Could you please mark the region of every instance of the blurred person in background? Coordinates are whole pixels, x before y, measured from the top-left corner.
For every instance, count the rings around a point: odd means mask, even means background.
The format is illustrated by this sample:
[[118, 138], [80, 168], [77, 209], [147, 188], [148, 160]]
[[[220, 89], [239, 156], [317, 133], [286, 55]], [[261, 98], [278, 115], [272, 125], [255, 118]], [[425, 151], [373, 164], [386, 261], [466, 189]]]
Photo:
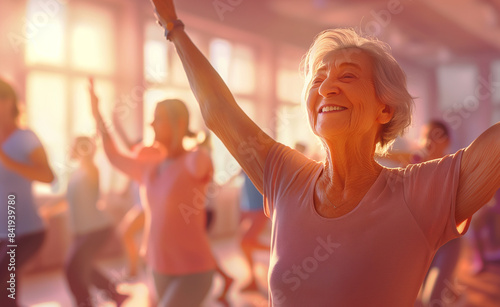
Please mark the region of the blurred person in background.
[[470, 146], [443, 158], [396, 169], [385, 168], [375, 161], [375, 154], [381, 154], [411, 123], [413, 100], [407, 89], [405, 73], [390, 53], [388, 45], [375, 39], [362, 36], [352, 29], [332, 29], [321, 32], [315, 39], [303, 61], [305, 79], [304, 94], [310, 126], [323, 143], [327, 159], [322, 163], [310, 159], [271, 138], [243, 112], [220, 76], [190, 39], [176, 13], [172, 0], [152, 0], [159, 22], [164, 28], [166, 38], [173, 43], [182, 62], [206, 124], [222, 141], [264, 196], [264, 210], [272, 220], [271, 253], [269, 273], [269, 297], [271, 306], [413, 306], [426, 273], [438, 248], [466, 232], [471, 216], [489, 200], [500, 186], [500, 122], [483, 132]]
[[[441, 303], [445, 299], [449, 302], [457, 302], [459, 298], [456, 293], [451, 293], [452, 297], [446, 290], [449, 286], [450, 282], [454, 282], [456, 277], [456, 271], [459, 261], [463, 244], [462, 238], [457, 238], [451, 240], [439, 248], [434, 257], [424, 281], [419, 296], [419, 302], [425, 306], [430, 306]], [[399, 163], [403, 168], [410, 164], [420, 163], [442, 158], [449, 153], [449, 148], [451, 141], [450, 131], [447, 125], [439, 120], [435, 119], [430, 121], [422, 127], [419, 142], [419, 148], [414, 152], [390, 152], [385, 156]]]
[[472, 263], [472, 272], [476, 274], [482, 273], [487, 267], [488, 263], [499, 262], [500, 260], [500, 188], [488, 206], [484, 206], [474, 217], [472, 221], [472, 226], [474, 237], [474, 242], [477, 254]]
[[[129, 178], [125, 188], [121, 194], [124, 198], [131, 197], [133, 204], [131, 208], [126, 212], [118, 227], [119, 234], [122, 241], [128, 262], [127, 263], [128, 267], [127, 274], [129, 278], [134, 278], [138, 276], [140, 258], [139, 255], [139, 247], [136, 241], [136, 236], [144, 231], [145, 219], [144, 209], [140, 197], [140, 183], [132, 178]], [[117, 135], [130, 153], [138, 159], [147, 161], [148, 159], [157, 160], [162, 160], [162, 153], [158, 148], [145, 146], [142, 142], [142, 138], [134, 142], [129, 139], [119, 118], [119, 113], [116, 109], [113, 113], [113, 122], [115, 129]]]
[[[217, 298], [218, 301], [225, 306], [229, 306], [229, 304], [227, 296], [234, 280], [234, 279], [227, 274], [216, 260], [216, 272], [221, 276], [223, 280], [222, 287], [222, 291]], [[205, 197], [207, 202], [205, 207], [206, 217], [206, 227], [207, 233], [209, 233], [217, 217], [216, 212], [216, 208], [217, 192], [216, 194]], [[211, 135], [209, 131], [205, 131], [203, 134], [205, 135], [203, 142], [199, 144], [199, 148], [200, 147], [207, 149], [212, 158], [212, 151]], [[211, 186], [215, 184], [212, 180]]]
[[216, 265], [206, 230], [206, 216], [205, 209], [208, 185], [212, 182], [213, 168], [209, 152], [200, 146], [188, 151], [183, 144], [184, 138], [196, 136], [189, 129], [189, 114], [186, 105], [180, 100], [170, 99], [159, 102], [156, 107], [152, 124], [154, 131], [156, 144], [166, 152], [161, 159], [153, 159], [143, 160], [127, 156], [118, 151], [108, 130], [99, 110], [99, 102], [91, 81], [90, 86], [90, 101], [98, 132], [102, 138], [105, 152], [112, 165], [133, 179], [139, 181], [144, 188], [145, 222], [145, 233], [143, 245], [145, 253], [146, 263], [150, 269], [156, 292], [157, 306], [200, 306], [210, 290]]
[[259, 291], [253, 256], [256, 251], [270, 251], [270, 245], [261, 242], [261, 236], [268, 225], [268, 220], [263, 210], [263, 196], [254, 185], [246, 173], [242, 171], [241, 173], [244, 179], [243, 185], [241, 189], [240, 196], [241, 226], [242, 224], [243, 232], [240, 244], [246, 260], [249, 266], [250, 274], [250, 280], [248, 284], [241, 289], [241, 291]]
[[[20, 114], [18, 98], [12, 86], [0, 78], [0, 197], [2, 204], [0, 212], [0, 278], [2, 285], [0, 292], [0, 306], [18, 306], [20, 289], [21, 284], [20, 279], [21, 271], [27, 262], [35, 256], [43, 244], [46, 232], [45, 226], [36, 206], [32, 189], [32, 182], [37, 181], [47, 183], [51, 183], [55, 177], [49, 165], [45, 151], [39, 139], [32, 130], [20, 127], [18, 120]], [[7, 296], [13, 292], [8, 291], [11, 274], [15, 274], [15, 300]], [[17, 245], [15, 249], [15, 270], [8, 270], [12, 255], [8, 252], [13, 250], [7, 245]], [[9, 199], [12, 207], [12, 212], [8, 206]]]
[[399, 163], [399, 165], [405, 167], [409, 164], [419, 163], [441, 158], [447, 154], [448, 154], [451, 138], [449, 130], [446, 124], [439, 120], [432, 120], [422, 127], [419, 142], [419, 147], [415, 152], [389, 151], [384, 157]]
[[83, 136], [75, 137], [71, 152], [71, 158], [79, 162], [78, 168], [71, 174], [68, 185], [66, 199], [68, 204], [70, 225], [73, 231], [74, 238], [71, 244], [65, 266], [65, 275], [77, 307], [92, 306], [97, 306], [91, 294], [91, 285], [105, 291], [106, 295], [115, 302], [118, 307], [129, 297], [117, 292], [115, 282], [106, 277], [96, 266], [97, 255], [105, 248], [108, 241], [114, 233], [114, 227], [109, 216], [102, 210], [98, 206], [100, 196], [99, 179], [99, 172], [94, 162], [94, 158], [96, 146], [91, 138]]

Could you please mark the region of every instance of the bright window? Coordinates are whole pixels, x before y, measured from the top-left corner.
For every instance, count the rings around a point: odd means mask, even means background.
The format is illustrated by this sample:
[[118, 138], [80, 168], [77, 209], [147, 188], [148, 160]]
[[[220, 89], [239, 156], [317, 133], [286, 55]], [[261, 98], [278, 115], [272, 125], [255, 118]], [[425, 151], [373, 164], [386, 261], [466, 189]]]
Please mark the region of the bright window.
[[[73, 138], [78, 135], [95, 136], [95, 126], [90, 109], [87, 79], [89, 75], [98, 76], [95, 80], [97, 94], [99, 95], [101, 110], [105, 118], [111, 119], [112, 107], [116, 100], [115, 85], [113, 81], [116, 76], [116, 34], [115, 28], [116, 18], [114, 11], [108, 7], [84, 2], [53, 2], [58, 5], [50, 13], [42, 7], [42, 0], [32, 0], [27, 3], [27, 18], [32, 21], [38, 20], [39, 25], [26, 47], [25, 60], [27, 68], [26, 95], [26, 109], [28, 126], [35, 131], [42, 141], [48, 154], [49, 161], [56, 175], [57, 181], [51, 188], [43, 184], [35, 183], [35, 191], [43, 193], [48, 192], [61, 193], [65, 191], [69, 174], [73, 165], [70, 159], [70, 148]], [[103, 153], [99, 151], [95, 160], [100, 165], [102, 189], [106, 193], [116, 181], [117, 176], [111, 168], [106, 159], [102, 157]]]
[[217, 71], [224, 81], [228, 84], [229, 77], [229, 73], [232, 51], [232, 46], [230, 42], [222, 39], [216, 38], [211, 42], [209, 51], [210, 55], [210, 61], [213, 66]]
[[255, 89], [255, 79], [256, 75], [255, 68], [255, 62], [256, 62], [254, 53], [252, 49], [248, 47], [241, 45], [236, 45], [233, 51], [233, 59], [230, 68], [230, 85], [235, 94], [250, 94], [254, 93]]
[[[67, 167], [69, 140], [66, 133], [69, 123], [67, 115], [69, 107], [66, 100], [68, 89], [67, 81], [63, 76], [59, 74], [35, 71], [28, 74], [26, 88], [27, 86], [27, 114], [29, 126], [34, 130], [41, 140], [45, 147], [50, 163], [58, 175], [59, 180], [57, 190], [60, 184], [66, 182], [65, 174], [68, 172]], [[43, 191], [47, 192], [47, 186], [39, 184], [39, 191]]]
[[110, 74], [115, 71], [115, 61], [116, 53], [114, 41], [115, 29], [114, 24], [115, 20], [112, 12], [107, 9], [85, 3], [74, 5], [72, 22], [73, 26], [70, 31], [71, 62], [72, 68], [91, 73], [99, 73]]
[[241, 44], [233, 44], [225, 39], [216, 38], [211, 41], [209, 50], [210, 56], [210, 61], [219, 74], [234, 94], [251, 95], [255, 93], [256, 87], [256, 61], [254, 49], [248, 46]]
[[55, 0], [53, 4], [57, 4], [50, 15], [42, 9], [42, 4], [47, 1], [40, 0], [30, 0], [27, 6], [26, 19], [32, 22], [27, 24], [27, 39], [25, 54], [25, 60], [27, 65], [42, 64], [60, 66], [64, 64], [66, 59], [64, 49], [65, 24], [67, 12], [66, 7]]
[[298, 69], [294, 70], [290, 69], [279, 69], [277, 76], [277, 95], [279, 100], [298, 104], [301, 102], [301, 98], [303, 85], [303, 79], [300, 75]]
[[155, 22], [151, 22], [146, 25], [145, 37], [146, 41], [144, 45], [144, 76], [146, 80], [151, 83], [164, 83], [167, 81], [168, 73], [167, 60], [168, 56], [167, 51], [167, 43], [163, 35], [162, 28], [158, 26]]
[[477, 82], [478, 71], [476, 65], [467, 65], [452, 65], [439, 67], [437, 71], [439, 90], [439, 95], [440, 107], [442, 110], [459, 109], [463, 107], [466, 97], [473, 95]]

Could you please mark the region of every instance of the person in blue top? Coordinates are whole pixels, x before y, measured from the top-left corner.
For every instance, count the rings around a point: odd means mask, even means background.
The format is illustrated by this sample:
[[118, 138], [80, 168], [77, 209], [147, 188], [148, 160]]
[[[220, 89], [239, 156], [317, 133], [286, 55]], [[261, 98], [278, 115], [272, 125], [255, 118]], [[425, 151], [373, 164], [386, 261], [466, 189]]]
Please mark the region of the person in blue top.
[[[39, 139], [33, 131], [21, 128], [18, 122], [19, 110], [17, 95], [11, 85], [0, 78], [0, 204], [0, 272], [0, 278], [2, 285], [0, 292], [0, 307], [18, 306], [19, 299], [18, 295], [20, 286], [19, 273], [22, 268], [36, 253], [41, 247], [45, 237], [45, 227], [37, 209], [32, 191], [32, 182], [37, 181], [48, 183], [53, 182], [54, 176], [49, 165], [45, 151]], [[4, 285], [12, 278], [15, 280], [14, 287]], [[15, 265], [11, 266], [11, 255], [15, 255]], [[12, 210], [8, 210], [7, 204], [11, 205]]]
[[260, 237], [267, 226], [268, 220], [263, 211], [263, 196], [254, 185], [246, 173], [242, 172], [244, 178], [244, 182], [241, 191], [240, 198], [241, 220], [241, 225], [247, 225], [243, 233], [241, 240], [241, 247], [245, 257], [249, 265], [251, 279], [249, 283], [240, 290], [244, 291], [259, 291], [254, 268], [253, 253], [260, 250], [269, 251], [269, 245], [261, 242]]

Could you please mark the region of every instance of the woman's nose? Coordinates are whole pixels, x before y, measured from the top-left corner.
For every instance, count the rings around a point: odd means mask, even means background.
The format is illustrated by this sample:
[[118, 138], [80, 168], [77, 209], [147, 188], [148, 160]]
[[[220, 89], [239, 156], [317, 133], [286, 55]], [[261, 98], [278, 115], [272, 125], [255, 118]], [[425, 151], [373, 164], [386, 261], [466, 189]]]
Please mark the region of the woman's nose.
[[326, 78], [322, 83], [319, 88], [319, 94], [324, 97], [326, 98], [332, 96], [339, 95], [340, 91], [339, 87], [336, 85], [334, 81], [329, 78]]

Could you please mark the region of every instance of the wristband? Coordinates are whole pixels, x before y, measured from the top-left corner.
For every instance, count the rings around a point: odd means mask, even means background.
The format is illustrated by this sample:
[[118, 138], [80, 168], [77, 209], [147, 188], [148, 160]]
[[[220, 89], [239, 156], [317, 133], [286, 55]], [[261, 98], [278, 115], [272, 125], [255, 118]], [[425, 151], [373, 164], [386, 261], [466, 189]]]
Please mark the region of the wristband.
[[184, 23], [180, 20], [179, 19], [169, 22], [167, 22], [165, 26], [164, 24], [165, 33], [166, 34], [164, 34], [167, 40], [171, 41], [171, 35], [174, 30], [180, 28], [180, 29], [184, 29]]

